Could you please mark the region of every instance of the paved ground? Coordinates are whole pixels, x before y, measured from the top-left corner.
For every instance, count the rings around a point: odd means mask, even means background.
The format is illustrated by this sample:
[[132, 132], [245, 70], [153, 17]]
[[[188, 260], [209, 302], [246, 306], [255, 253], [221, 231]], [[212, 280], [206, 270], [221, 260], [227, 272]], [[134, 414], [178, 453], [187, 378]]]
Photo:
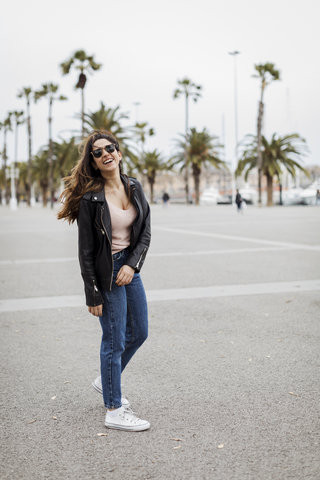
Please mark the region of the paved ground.
[[0, 321], [2, 362], [1, 377], [1, 479], [144, 479], [291, 480], [320, 478], [319, 397], [320, 207], [248, 208], [242, 217], [231, 206], [201, 207], [172, 205], [169, 209], [153, 206], [153, 245], [142, 272], [149, 300], [150, 332], [148, 341], [136, 355], [123, 376], [123, 390], [140, 416], [149, 420], [152, 426], [148, 432], [130, 433], [104, 429], [102, 397], [91, 389], [91, 382], [99, 373], [100, 328], [97, 319], [89, 315], [82, 303], [83, 286], [77, 261], [77, 229], [57, 221], [50, 210], [21, 208], [17, 213], [0, 206]]

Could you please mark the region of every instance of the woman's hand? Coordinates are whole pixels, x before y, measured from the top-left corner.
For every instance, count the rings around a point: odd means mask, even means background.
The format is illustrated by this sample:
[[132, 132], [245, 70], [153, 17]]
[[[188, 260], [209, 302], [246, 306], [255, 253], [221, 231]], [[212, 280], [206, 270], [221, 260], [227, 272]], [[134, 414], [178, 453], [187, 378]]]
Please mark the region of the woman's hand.
[[123, 265], [119, 271], [115, 282], [118, 286], [122, 286], [127, 285], [132, 281], [135, 271], [133, 268], [127, 265]]
[[89, 306], [88, 309], [89, 313], [90, 313], [95, 316], [100, 317], [98, 316], [102, 316], [102, 309], [103, 305], [102, 304], [98, 306]]

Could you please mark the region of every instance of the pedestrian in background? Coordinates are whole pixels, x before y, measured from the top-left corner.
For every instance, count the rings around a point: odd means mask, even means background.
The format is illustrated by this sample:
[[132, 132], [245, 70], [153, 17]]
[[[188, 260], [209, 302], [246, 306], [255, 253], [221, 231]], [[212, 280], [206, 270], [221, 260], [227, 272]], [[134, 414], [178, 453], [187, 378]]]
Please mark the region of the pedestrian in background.
[[121, 168], [122, 154], [117, 140], [112, 136], [104, 132], [94, 131], [83, 141], [80, 151], [81, 159], [66, 179], [66, 188], [61, 196], [62, 208], [58, 214], [58, 219], [65, 219], [71, 223], [77, 220], [79, 237], [79, 258], [88, 309], [92, 315], [99, 317], [102, 330], [100, 355], [101, 377], [96, 378], [92, 385], [98, 392], [103, 393], [104, 404], [107, 410], [105, 418], [105, 427], [130, 431], [139, 431], [148, 429], [151, 425], [145, 420], [141, 420], [131, 411], [129, 401], [122, 396], [121, 387], [121, 374], [135, 353], [147, 338], [148, 332], [148, 318], [146, 296], [139, 273], [145, 260], [151, 239], [150, 224], [150, 209], [140, 184], [137, 180], [123, 174]]
[[163, 206], [166, 208], [167, 207], [170, 200], [169, 194], [166, 192], [165, 191], [162, 198], [163, 202]]
[[316, 195], [316, 205], [320, 204], [320, 191], [318, 188]]
[[243, 214], [242, 204], [243, 200], [240, 193], [238, 189], [237, 190], [235, 201], [237, 205], [237, 212], [239, 213], [241, 212]]

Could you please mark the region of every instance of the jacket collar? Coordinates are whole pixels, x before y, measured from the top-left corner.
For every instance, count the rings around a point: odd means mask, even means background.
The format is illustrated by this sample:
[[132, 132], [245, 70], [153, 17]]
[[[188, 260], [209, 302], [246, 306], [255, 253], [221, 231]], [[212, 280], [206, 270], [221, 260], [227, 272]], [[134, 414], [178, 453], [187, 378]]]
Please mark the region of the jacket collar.
[[105, 197], [104, 190], [102, 190], [99, 192], [94, 193], [90, 192], [91, 196], [91, 201], [95, 203], [97, 202], [104, 203], [105, 199]]
[[[90, 200], [95, 203], [104, 203], [105, 199], [105, 193], [103, 188], [101, 191], [97, 192], [87, 192], [84, 196], [85, 199]], [[121, 175], [121, 180], [124, 184], [124, 185], [127, 190], [128, 184], [128, 180], [129, 178], [130, 186], [134, 188], [135, 182], [134, 184], [134, 179]]]

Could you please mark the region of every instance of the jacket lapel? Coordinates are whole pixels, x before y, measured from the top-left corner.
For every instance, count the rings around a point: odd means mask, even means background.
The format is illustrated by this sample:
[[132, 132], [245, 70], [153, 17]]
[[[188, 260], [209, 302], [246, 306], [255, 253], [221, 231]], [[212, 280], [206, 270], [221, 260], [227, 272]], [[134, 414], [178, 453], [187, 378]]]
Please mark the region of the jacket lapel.
[[[99, 213], [100, 215], [99, 221], [102, 222], [107, 232], [110, 242], [112, 242], [112, 231], [111, 218], [109, 209], [108, 204], [105, 198], [105, 194], [104, 189], [99, 192], [95, 193], [91, 193], [91, 201], [95, 203], [99, 203], [100, 205]], [[135, 192], [135, 188], [134, 183], [131, 179], [129, 179], [131, 188], [131, 192], [133, 193], [134, 201], [137, 211], [137, 215], [135, 223], [141, 214], [142, 208]], [[121, 179], [125, 187], [126, 191], [128, 190], [128, 184], [127, 177], [121, 175]]]
[[105, 194], [104, 189], [99, 192], [93, 193], [91, 195], [91, 201], [97, 204], [96, 216], [96, 220], [100, 223], [102, 223], [107, 233], [109, 241], [112, 242], [112, 231], [110, 214], [108, 205], [105, 198]]

